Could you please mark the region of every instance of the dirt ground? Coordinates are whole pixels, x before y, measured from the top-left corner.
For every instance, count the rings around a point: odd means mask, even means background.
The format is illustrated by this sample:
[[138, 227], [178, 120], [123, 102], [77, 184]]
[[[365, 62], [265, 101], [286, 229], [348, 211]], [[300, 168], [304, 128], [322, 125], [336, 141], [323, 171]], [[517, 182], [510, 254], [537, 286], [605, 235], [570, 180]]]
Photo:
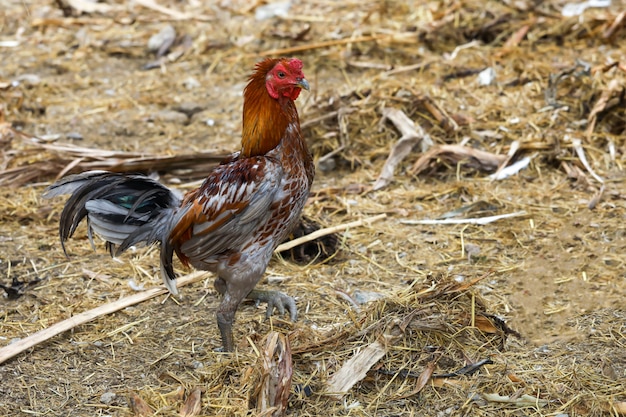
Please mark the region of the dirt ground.
[[[135, 416], [130, 398], [141, 397], [158, 416], [179, 415], [182, 389], [203, 388], [200, 415], [261, 415], [251, 407], [258, 347], [272, 328], [288, 334], [293, 352], [294, 379], [287, 415], [418, 416], [581, 416], [626, 415], [626, 99], [626, 33], [623, 3], [585, 11], [580, 16], [564, 17], [561, 12], [567, 1], [490, 1], [295, 1], [285, 15], [261, 18], [264, 2], [209, 1], [117, 2], [0, 0], [0, 106], [1, 111], [0, 284], [41, 280], [21, 289], [21, 296], [0, 298], [0, 348], [71, 316], [159, 284], [158, 248], [141, 248], [113, 261], [102, 245], [93, 251], [82, 226], [67, 246], [69, 259], [62, 253], [57, 230], [62, 199], [43, 200], [40, 193], [61, 171], [72, 172], [104, 158], [63, 150], [62, 145], [161, 156], [208, 151], [223, 154], [238, 150], [242, 91], [253, 64], [264, 56], [284, 55], [302, 58], [312, 89], [297, 101], [304, 130], [319, 167], [306, 214], [326, 228], [385, 213], [386, 219], [340, 232], [338, 253], [323, 262], [299, 264], [276, 255], [261, 285], [296, 296], [300, 317], [296, 324], [277, 318], [265, 321], [263, 306], [242, 305], [235, 320], [236, 355], [218, 354], [219, 338], [214, 313], [219, 301], [209, 277], [181, 289], [181, 300], [161, 296], [74, 328], [0, 364], [0, 415], [93, 416]], [[411, 169], [422, 153], [419, 142], [397, 165], [394, 177], [379, 190], [372, 189], [401, 133], [384, 115], [386, 109], [399, 109], [426, 132], [437, 146], [454, 143], [502, 157], [519, 144], [510, 163], [531, 157], [529, 165], [507, 179], [490, 180], [493, 165], [438, 153], [418, 172]], [[434, 333], [423, 328], [390, 341], [384, 357], [339, 402], [324, 394], [327, 380], [356, 352], [385, 333], [377, 323], [397, 324], [428, 307], [443, 324]], [[493, 361], [476, 372], [413, 391], [416, 380], [401, 376], [400, 370], [421, 373], [428, 363], [436, 363], [435, 374], [450, 372], [482, 359]], [[470, 302], [488, 316], [497, 316], [521, 336], [499, 334], [498, 343], [483, 329], [465, 324]], [[162, 182], [188, 190], [204, 175], [194, 168], [160, 171]], [[476, 281], [461, 297], [432, 299], [422, 306], [419, 290]], [[410, 224], [412, 220], [439, 219], [453, 213], [464, 219], [515, 213], [519, 215], [485, 224]], [[151, 37], [170, 25], [177, 32], [170, 47], [158, 52], [148, 50]], [[359, 292], [384, 298], [359, 307], [353, 302]], [[495, 80], [482, 86], [478, 75], [487, 68], [495, 70]]]

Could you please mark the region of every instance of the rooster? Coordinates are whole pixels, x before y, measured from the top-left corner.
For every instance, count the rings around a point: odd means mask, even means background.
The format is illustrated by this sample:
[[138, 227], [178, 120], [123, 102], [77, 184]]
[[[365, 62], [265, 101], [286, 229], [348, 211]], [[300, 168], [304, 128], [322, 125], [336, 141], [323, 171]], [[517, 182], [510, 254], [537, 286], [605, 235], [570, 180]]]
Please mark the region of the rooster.
[[112, 256], [117, 256], [133, 245], [159, 243], [160, 247], [160, 263], [163, 282], [172, 294], [177, 295], [173, 265], [174, 252], [184, 265], [216, 273], [214, 287], [223, 297], [216, 314], [224, 351], [234, 350], [232, 327], [236, 310], [244, 298], [268, 302], [266, 316], [270, 316], [276, 308], [283, 315], [287, 310], [292, 320], [297, 318], [296, 301], [281, 292], [255, 290], [267, 267], [274, 250], [287, 236], [298, 222], [314, 177], [313, 159], [302, 135], [295, 102], [302, 89], [310, 89], [302, 71], [303, 65], [299, 59], [264, 59], [257, 63], [244, 91], [243, 118], [241, 149], [211, 171], [201, 186], [181, 197], [177, 192], [144, 175], [91, 171], [63, 178], [47, 188], [43, 196], [49, 198], [64, 194], [71, 194], [61, 214], [59, 231], [63, 250], [67, 255], [65, 243], [74, 233], [81, 220], [87, 216], [88, 236], [92, 245], [94, 232], [103, 238]]

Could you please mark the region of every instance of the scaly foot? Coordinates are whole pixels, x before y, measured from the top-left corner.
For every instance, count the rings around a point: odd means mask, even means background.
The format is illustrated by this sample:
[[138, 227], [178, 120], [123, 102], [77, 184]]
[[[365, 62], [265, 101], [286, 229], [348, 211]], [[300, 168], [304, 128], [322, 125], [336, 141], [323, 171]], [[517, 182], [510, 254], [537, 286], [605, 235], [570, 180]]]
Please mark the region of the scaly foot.
[[289, 312], [291, 321], [296, 321], [297, 317], [297, 309], [295, 301], [293, 298], [279, 291], [260, 290], [256, 290], [251, 291], [246, 298], [255, 300], [257, 302], [267, 302], [266, 318], [269, 318], [273, 313], [276, 308], [282, 316], [287, 310]]

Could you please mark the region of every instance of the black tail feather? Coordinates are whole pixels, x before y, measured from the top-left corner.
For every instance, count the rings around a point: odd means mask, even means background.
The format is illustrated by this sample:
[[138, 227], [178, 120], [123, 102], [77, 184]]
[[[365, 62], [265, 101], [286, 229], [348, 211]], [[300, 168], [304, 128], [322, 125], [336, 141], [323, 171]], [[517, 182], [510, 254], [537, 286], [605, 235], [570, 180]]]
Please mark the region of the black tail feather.
[[119, 254], [131, 246], [142, 243], [149, 244], [161, 241], [169, 228], [169, 220], [175, 209], [180, 206], [181, 198], [175, 192], [147, 176], [136, 174], [123, 174], [100, 171], [91, 171], [84, 173], [65, 177], [46, 189], [44, 197], [49, 198], [64, 194], [70, 194], [61, 214], [60, 219], [59, 232], [63, 249], [66, 254], [65, 242], [72, 236], [83, 219], [87, 216], [88, 236], [93, 247], [93, 231], [104, 238], [112, 255]]

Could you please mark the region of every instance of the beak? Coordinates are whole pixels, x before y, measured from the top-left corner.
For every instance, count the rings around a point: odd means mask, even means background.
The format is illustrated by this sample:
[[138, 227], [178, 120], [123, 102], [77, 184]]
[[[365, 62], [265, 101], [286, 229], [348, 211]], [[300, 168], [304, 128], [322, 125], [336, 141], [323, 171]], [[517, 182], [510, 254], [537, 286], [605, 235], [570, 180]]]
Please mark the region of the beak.
[[308, 82], [305, 78], [301, 78], [296, 80], [296, 85], [299, 87], [308, 91], [310, 90], [310, 87]]

